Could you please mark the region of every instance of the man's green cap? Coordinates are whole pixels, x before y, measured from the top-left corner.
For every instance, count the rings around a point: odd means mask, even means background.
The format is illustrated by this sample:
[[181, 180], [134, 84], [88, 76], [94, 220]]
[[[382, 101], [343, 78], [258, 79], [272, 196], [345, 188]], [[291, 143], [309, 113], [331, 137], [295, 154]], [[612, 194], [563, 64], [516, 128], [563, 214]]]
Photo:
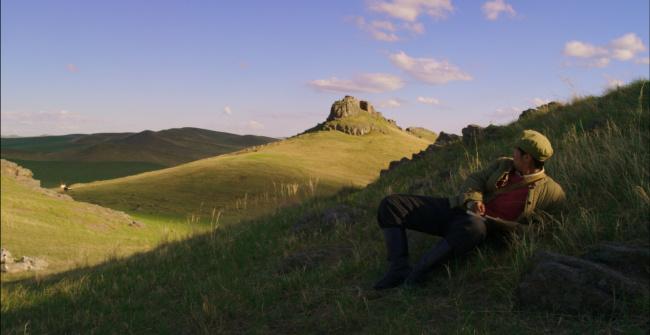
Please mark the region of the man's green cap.
[[529, 154], [536, 159], [543, 162], [550, 158], [553, 153], [553, 149], [549, 140], [542, 134], [536, 131], [532, 130], [524, 130], [521, 136], [517, 142], [517, 146], [524, 151]]

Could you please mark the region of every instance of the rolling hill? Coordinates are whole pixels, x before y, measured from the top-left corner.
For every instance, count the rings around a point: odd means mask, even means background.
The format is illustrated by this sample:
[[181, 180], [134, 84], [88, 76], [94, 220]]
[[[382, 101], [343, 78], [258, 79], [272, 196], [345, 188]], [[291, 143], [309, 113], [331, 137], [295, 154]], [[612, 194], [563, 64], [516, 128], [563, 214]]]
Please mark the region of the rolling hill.
[[[28, 324], [31, 332], [71, 333], [79, 331], [149, 333], [185, 332], [190, 333], [341, 333], [398, 334], [445, 333], [550, 334], [616, 333], [647, 334], [650, 308], [647, 301], [631, 301], [629, 312], [612, 316], [607, 305], [600, 315], [524, 311], [519, 308], [515, 292], [522, 274], [527, 271], [534, 251], [542, 249], [577, 255], [600, 241], [640, 241], [646, 244], [650, 236], [647, 218], [650, 211], [650, 115], [649, 82], [645, 79], [609, 92], [601, 97], [586, 97], [534, 113], [508, 125], [495, 127], [479, 141], [459, 141], [443, 146], [433, 146], [417, 157], [396, 167], [361, 190], [342, 192], [328, 198], [314, 198], [299, 206], [282, 209], [268, 216], [166, 245], [146, 253], [96, 267], [45, 278], [8, 283], [2, 286], [2, 333], [22, 333]], [[370, 286], [385, 270], [385, 245], [376, 221], [376, 209], [383, 196], [400, 192], [441, 196], [453, 194], [463, 178], [510, 151], [513, 142], [523, 129], [535, 129], [547, 135], [557, 151], [546, 167], [548, 173], [564, 187], [568, 196], [567, 210], [514, 238], [508, 245], [486, 244], [464, 259], [451, 261], [433, 273], [430, 283], [419, 289], [398, 289], [376, 292]], [[409, 231], [409, 245], [414, 256], [429, 248], [437, 239]], [[330, 220], [333, 212], [350, 214]], [[299, 222], [304, 229], [294, 229]]]
[[[133, 217], [124, 213], [95, 205], [72, 200], [69, 196], [39, 187], [39, 182], [33, 179], [30, 171], [3, 159], [1, 161], [1, 244], [16, 257], [26, 255], [43, 259], [49, 263], [48, 268], [39, 274], [58, 272], [75, 267], [92, 265], [111, 257], [115, 258], [150, 249], [163, 240], [174, 239], [186, 236], [190, 231], [185, 223], [163, 222], [143, 217]], [[21, 274], [13, 275], [3, 274], [3, 280], [22, 276]], [[34, 273], [26, 273], [29, 277]]]
[[129, 211], [183, 215], [202, 212], [207, 213], [215, 209], [230, 216], [249, 217], [275, 208], [281, 204], [294, 203], [311, 196], [331, 194], [345, 186], [362, 187], [374, 180], [389, 162], [415, 153], [427, 147], [432, 141], [419, 138], [403, 130], [374, 110], [370, 104], [347, 97], [333, 104], [327, 121], [299, 135], [277, 142], [233, 153], [196, 161], [166, 169], [105, 181], [73, 185], [70, 194], [77, 199]]
[[62, 182], [71, 183], [110, 179], [176, 165], [199, 159], [236, 151], [249, 147], [272, 142], [277, 140], [269, 137], [246, 135], [239, 135], [196, 128], [175, 128], [155, 132], [148, 130], [137, 133], [102, 133], [86, 135], [77, 134], [58, 136], [50, 136], [1, 139], [1, 157], [16, 162], [32, 170], [35, 176], [41, 180], [46, 187], [53, 187]]

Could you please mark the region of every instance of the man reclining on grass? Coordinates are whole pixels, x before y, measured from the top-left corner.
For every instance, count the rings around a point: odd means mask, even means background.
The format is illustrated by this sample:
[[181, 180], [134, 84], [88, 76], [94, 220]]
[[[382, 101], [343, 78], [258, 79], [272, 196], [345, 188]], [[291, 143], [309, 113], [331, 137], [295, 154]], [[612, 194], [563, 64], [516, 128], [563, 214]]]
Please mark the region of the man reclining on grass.
[[[544, 173], [543, 164], [554, 152], [548, 139], [540, 133], [532, 130], [525, 130], [515, 145], [512, 158], [502, 157], [493, 162], [485, 169], [470, 175], [462, 185], [460, 194], [449, 198], [437, 198], [425, 196], [394, 194], [386, 197], [381, 201], [378, 211], [378, 222], [383, 231], [390, 265], [387, 273], [373, 287], [378, 290], [396, 287], [402, 284], [413, 285], [422, 283], [426, 274], [436, 265], [452, 255], [460, 255], [468, 252], [478, 245], [485, 238], [487, 231], [515, 232], [520, 223], [530, 218], [534, 210], [548, 210], [564, 201], [565, 194], [561, 186]], [[406, 228], [443, 237], [436, 245], [424, 254], [413, 269], [409, 264]]]

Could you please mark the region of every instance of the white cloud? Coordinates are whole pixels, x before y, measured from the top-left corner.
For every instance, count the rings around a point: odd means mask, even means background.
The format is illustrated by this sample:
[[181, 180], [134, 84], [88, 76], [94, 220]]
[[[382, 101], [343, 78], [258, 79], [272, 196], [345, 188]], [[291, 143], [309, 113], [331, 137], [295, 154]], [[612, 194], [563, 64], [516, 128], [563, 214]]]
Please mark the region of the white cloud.
[[624, 85], [624, 82], [621, 80], [613, 78], [608, 78], [607, 81], [606, 88], [612, 89], [617, 88]]
[[635, 60], [635, 63], [640, 64], [646, 64], [646, 65], [650, 64], [650, 57], [645, 57], [643, 58], [639, 58]]
[[628, 33], [610, 42], [611, 53], [613, 58], [624, 61], [634, 58], [637, 53], [647, 50], [644, 45], [640, 38], [633, 33]]
[[225, 106], [223, 110], [223, 112], [227, 115], [232, 115], [232, 110], [230, 106]]
[[388, 21], [380, 21], [376, 20], [368, 22], [362, 17], [357, 17], [355, 21], [357, 26], [361, 29], [369, 33], [374, 39], [382, 41], [390, 42], [394, 42], [400, 39], [395, 33], [397, 29], [392, 22]]
[[607, 50], [603, 48], [599, 47], [586, 43], [578, 41], [570, 41], [565, 44], [564, 54], [571, 57], [588, 58], [607, 54]]
[[424, 104], [435, 105], [439, 105], [440, 103], [440, 101], [438, 99], [430, 97], [425, 97], [419, 96], [418, 98], [417, 96], [417, 101]]
[[564, 53], [566, 56], [585, 59], [588, 61], [579, 64], [591, 67], [606, 67], [610, 63], [612, 58], [621, 61], [626, 61], [634, 59], [638, 53], [645, 51], [646, 48], [641, 39], [635, 33], [629, 33], [610, 41], [606, 46], [599, 46], [579, 41], [570, 41], [565, 44]]
[[378, 106], [381, 108], [397, 108], [401, 106], [402, 104], [402, 102], [398, 99], [390, 99], [380, 103]]
[[493, 1], [489, 1], [484, 3], [482, 7], [483, 12], [485, 16], [488, 20], [497, 20], [500, 14], [503, 12], [510, 14], [511, 17], [516, 15], [516, 13], [512, 6], [508, 4], [503, 0], [495, 0]]
[[351, 79], [339, 79], [335, 77], [328, 79], [321, 79], [310, 81], [308, 84], [314, 88], [321, 91], [336, 92], [342, 92], [346, 93], [353, 92], [379, 93], [383, 92], [396, 90], [404, 86], [404, 83], [402, 79], [396, 76], [382, 73], [370, 73], [359, 75]]
[[533, 103], [534, 107], [538, 107], [549, 103], [550, 101], [551, 100], [535, 97], [537, 98], [534, 98], [530, 101]]
[[251, 120], [246, 123], [246, 127], [249, 129], [254, 130], [260, 130], [265, 128], [265, 126], [261, 123], [257, 121], [253, 120]]
[[437, 19], [445, 19], [449, 13], [453, 12], [454, 8], [450, 0], [393, 0], [391, 1], [371, 1], [369, 8], [372, 10], [386, 14], [394, 18], [414, 23], [419, 15], [423, 13]]
[[487, 114], [490, 117], [501, 120], [516, 118], [520, 114], [521, 110], [520, 108], [516, 107], [506, 107], [504, 108], [499, 108], [492, 112]]
[[430, 84], [444, 84], [451, 81], [462, 80], [472, 80], [473, 78], [468, 74], [463, 72], [457, 67], [444, 60], [439, 61], [432, 58], [412, 58], [402, 51], [398, 53], [390, 55], [390, 59], [393, 64], [417, 79]]

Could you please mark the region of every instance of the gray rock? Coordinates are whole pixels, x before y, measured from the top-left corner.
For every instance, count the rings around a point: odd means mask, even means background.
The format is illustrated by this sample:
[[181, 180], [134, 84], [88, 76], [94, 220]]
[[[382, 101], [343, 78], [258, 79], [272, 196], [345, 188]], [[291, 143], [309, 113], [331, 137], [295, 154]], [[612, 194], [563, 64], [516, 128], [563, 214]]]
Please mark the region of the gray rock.
[[[647, 264], [642, 265], [643, 259], [647, 260], [648, 248], [640, 247], [633, 247], [611, 243], [598, 246], [589, 253], [581, 258], [563, 255], [550, 252], [538, 251], [533, 258], [533, 265], [530, 271], [524, 276], [517, 289], [517, 295], [521, 309], [579, 314], [584, 313], [596, 314], [620, 311], [624, 306], [625, 299], [647, 299], [649, 295]], [[637, 263], [628, 263], [628, 258], [634, 255], [642, 257]]]
[[42, 259], [23, 256], [17, 261], [14, 259], [9, 251], [3, 248], [2, 251], [2, 257], [0, 267], [0, 272], [9, 273], [15, 273], [27, 271], [33, 271], [42, 270], [48, 267], [48, 263]]

